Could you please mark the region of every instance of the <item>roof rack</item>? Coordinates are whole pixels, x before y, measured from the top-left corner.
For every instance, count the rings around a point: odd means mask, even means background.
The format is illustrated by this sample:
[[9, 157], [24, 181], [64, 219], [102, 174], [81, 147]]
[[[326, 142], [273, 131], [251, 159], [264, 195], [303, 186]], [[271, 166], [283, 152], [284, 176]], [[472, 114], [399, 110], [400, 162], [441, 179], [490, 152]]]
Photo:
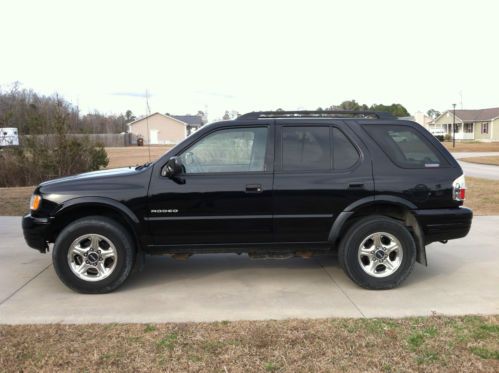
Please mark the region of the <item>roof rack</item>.
[[386, 112], [364, 111], [333, 110], [332, 110], [327, 110], [323, 111], [257, 111], [244, 114], [238, 117], [237, 120], [254, 120], [266, 118], [280, 118], [284, 117], [289, 118], [312, 117], [325, 117], [346, 118], [359, 117], [364, 118], [373, 117], [377, 119], [388, 119], [392, 120], [397, 118], [391, 114]]

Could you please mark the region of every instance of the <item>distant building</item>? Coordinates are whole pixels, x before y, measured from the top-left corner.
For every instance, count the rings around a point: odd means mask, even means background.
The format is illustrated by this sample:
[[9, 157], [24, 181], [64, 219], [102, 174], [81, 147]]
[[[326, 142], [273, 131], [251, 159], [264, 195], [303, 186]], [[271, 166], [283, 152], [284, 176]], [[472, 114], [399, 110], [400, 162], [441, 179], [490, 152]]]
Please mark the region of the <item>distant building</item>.
[[204, 124], [202, 116], [192, 115], [185, 115], [181, 116], [167, 115], [156, 112], [145, 117], [136, 120], [128, 124], [129, 128], [129, 132], [144, 139], [144, 144], [175, 144], [181, 141]]
[[[455, 139], [462, 141], [471, 140], [484, 142], [499, 141], [499, 107], [482, 109], [472, 110], [455, 110], [455, 122], [456, 126]], [[435, 119], [430, 125], [430, 129], [437, 128], [441, 128], [445, 130], [448, 135], [452, 136], [453, 110], [448, 110]]]
[[131, 133], [144, 139], [144, 144], [177, 144], [188, 136], [187, 123], [181, 121], [170, 116], [159, 113], [155, 113], [142, 118], [138, 119], [128, 124]]
[[171, 115], [171, 117], [172, 117], [183, 122], [187, 124], [188, 128], [188, 135], [196, 131], [202, 126], [206, 123], [205, 118], [200, 115]]
[[412, 116], [405, 117], [401, 117], [398, 119], [408, 120], [413, 121], [418, 123], [427, 129], [431, 129], [430, 128], [429, 126], [432, 121], [432, 118], [422, 112], [418, 111]]

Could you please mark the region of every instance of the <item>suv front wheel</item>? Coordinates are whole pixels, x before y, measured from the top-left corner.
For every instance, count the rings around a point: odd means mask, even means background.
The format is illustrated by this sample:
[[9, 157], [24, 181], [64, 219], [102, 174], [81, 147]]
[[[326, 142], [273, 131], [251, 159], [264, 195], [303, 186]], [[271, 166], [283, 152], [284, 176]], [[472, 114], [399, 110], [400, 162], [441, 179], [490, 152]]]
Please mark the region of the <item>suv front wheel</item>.
[[122, 226], [111, 219], [104, 217], [92, 216], [77, 220], [66, 227], [58, 236], [55, 242], [53, 253], [53, 264], [58, 277], [71, 289], [84, 293], [106, 293], [112, 291], [122, 284], [128, 277], [133, 266], [135, 250], [132, 238]]
[[388, 289], [396, 287], [406, 279], [413, 270], [416, 257], [416, 247], [413, 237], [406, 227], [399, 221], [383, 216], [371, 216], [362, 219], [355, 223], [348, 231], [341, 243], [338, 255], [340, 264], [348, 276], [359, 286], [369, 289]]

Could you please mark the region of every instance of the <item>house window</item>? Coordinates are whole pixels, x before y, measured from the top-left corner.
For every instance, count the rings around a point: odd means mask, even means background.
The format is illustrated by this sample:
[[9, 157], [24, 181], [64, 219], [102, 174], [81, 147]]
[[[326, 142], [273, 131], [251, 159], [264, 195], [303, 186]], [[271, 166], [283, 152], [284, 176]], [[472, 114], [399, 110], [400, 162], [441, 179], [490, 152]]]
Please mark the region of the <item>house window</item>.
[[473, 133], [473, 123], [465, 123], [464, 126], [464, 133]]
[[481, 134], [488, 134], [489, 132], [489, 124], [488, 122], [484, 122], [482, 123], [481, 124]]

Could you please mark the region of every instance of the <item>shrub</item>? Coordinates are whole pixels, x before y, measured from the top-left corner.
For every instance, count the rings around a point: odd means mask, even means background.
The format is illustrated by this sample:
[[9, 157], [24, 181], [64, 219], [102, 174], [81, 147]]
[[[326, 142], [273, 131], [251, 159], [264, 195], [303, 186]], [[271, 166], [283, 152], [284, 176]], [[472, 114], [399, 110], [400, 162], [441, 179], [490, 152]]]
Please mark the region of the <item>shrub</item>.
[[18, 148], [7, 148], [0, 151], [0, 187], [22, 186], [33, 185], [37, 184], [45, 180], [99, 169], [106, 166], [108, 162], [107, 154], [102, 145], [95, 146], [86, 138], [77, 140], [65, 137], [65, 139], [56, 146], [45, 145], [39, 140], [30, 140], [28, 145], [24, 145]]
[[0, 151], [0, 187], [21, 186], [34, 185], [48, 179], [66, 176], [78, 173], [96, 170], [106, 166], [108, 162], [107, 154], [102, 145], [95, 145], [86, 137], [77, 139], [72, 137], [68, 134], [68, 116], [62, 101], [58, 101], [58, 109], [51, 122], [45, 124], [43, 133], [33, 126], [29, 132], [33, 135], [23, 137], [20, 148], [5, 148]]

